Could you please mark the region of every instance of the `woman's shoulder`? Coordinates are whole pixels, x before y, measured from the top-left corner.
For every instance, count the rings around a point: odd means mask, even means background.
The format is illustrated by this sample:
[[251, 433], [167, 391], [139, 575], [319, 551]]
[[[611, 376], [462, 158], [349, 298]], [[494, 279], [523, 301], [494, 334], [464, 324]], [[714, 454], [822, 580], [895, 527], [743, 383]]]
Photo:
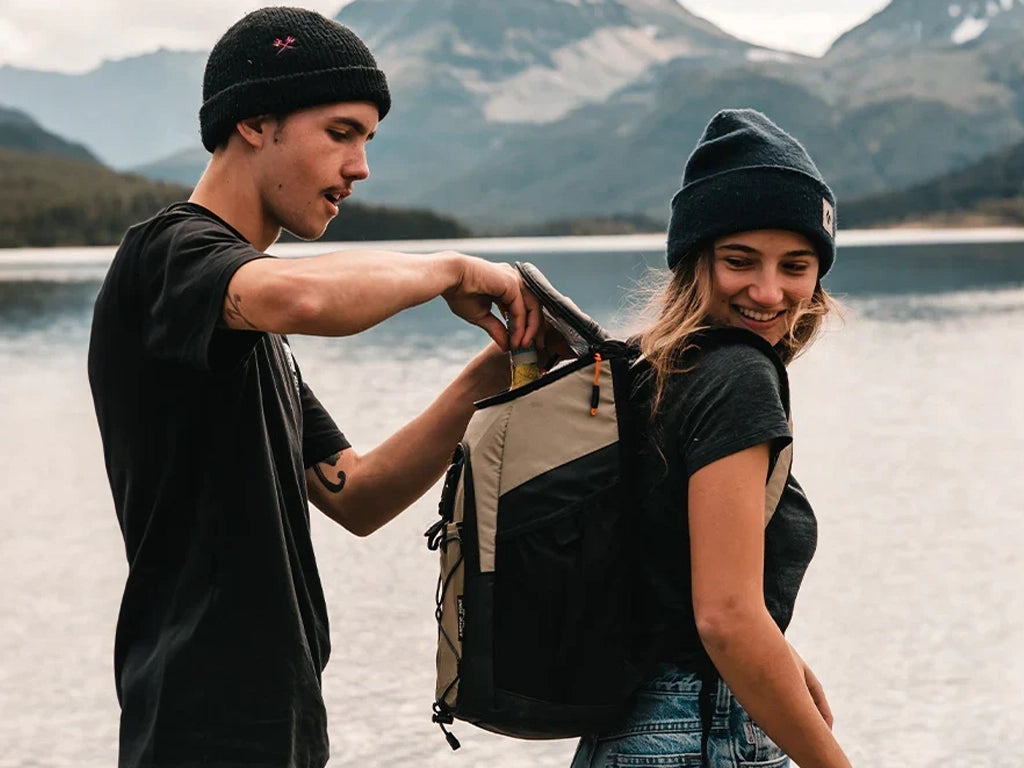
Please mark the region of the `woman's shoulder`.
[[[679, 362], [679, 369], [667, 377], [659, 408], [660, 416], [671, 422], [699, 418], [724, 410], [738, 415], [781, 407], [786, 414], [789, 409], [789, 388], [784, 365], [769, 344], [755, 334], [741, 329], [713, 329], [694, 338], [689, 349]], [[653, 393], [653, 381], [649, 381], [647, 390]]]
[[710, 328], [695, 335], [685, 356], [679, 378], [693, 382], [714, 381], [721, 385], [755, 376], [778, 382], [786, 378], [785, 366], [779, 356], [767, 341], [752, 332], [738, 328]]

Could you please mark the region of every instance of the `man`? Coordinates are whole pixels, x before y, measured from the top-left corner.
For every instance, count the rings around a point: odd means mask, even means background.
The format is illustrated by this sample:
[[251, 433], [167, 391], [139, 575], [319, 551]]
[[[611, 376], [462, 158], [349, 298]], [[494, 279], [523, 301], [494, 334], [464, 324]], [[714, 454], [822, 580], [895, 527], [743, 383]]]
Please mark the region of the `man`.
[[[284, 228], [307, 240], [320, 236], [355, 182], [369, 176], [365, 148], [391, 104], [386, 81], [366, 47], [350, 30], [313, 12], [292, 8], [267, 8], [251, 13], [228, 30], [211, 52], [204, 77], [201, 134], [212, 159], [188, 202], [176, 204], [127, 231], [97, 299], [89, 353], [89, 371], [106, 464], [130, 565], [115, 640], [115, 672], [121, 715], [119, 766], [135, 768], [190, 766], [324, 766], [329, 754], [320, 678], [329, 653], [327, 613], [310, 538], [308, 501], [358, 536], [374, 532], [426, 491], [438, 479], [471, 414], [473, 401], [508, 386], [507, 330], [491, 311], [492, 303], [511, 316], [513, 345], [530, 343], [540, 320], [539, 308], [511, 268], [455, 253], [419, 255], [352, 251], [302, 259], [275, 259], [264, 253]], [[425, 412], [372, 452], [358, 456], [314, 396], [291, 355], [285, 334], [348, 335], [440, 295], [456, 315], [482, 327], [495, 341], [471, 363]]]

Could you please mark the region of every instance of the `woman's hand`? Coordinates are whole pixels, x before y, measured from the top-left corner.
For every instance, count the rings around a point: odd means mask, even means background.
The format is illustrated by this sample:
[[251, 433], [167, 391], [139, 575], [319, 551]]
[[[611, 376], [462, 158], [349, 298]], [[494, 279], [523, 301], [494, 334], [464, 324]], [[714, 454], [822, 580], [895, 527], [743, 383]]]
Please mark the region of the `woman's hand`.
[[821, 684], [811, 669], [790, 644], [790, 651], [799, 669], [801, 670], [810, 695], [822, 717], [830, 729], [833, 727], [834, 718]]

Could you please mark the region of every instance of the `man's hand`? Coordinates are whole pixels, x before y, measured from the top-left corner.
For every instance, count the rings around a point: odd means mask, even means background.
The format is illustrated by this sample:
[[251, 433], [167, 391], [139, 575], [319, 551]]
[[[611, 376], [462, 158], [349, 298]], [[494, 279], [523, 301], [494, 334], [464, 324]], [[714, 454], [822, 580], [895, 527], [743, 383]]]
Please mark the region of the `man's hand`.
[[541, 313], [541, 319], [540, 328], [535, 339], [535, 344], [538, 354], [538, 358], [542, 371], [549, 370], [560, 361], [573, 359], [577, 356], [561, 333]]
[[[460, 277], [456, 285], [441, 294], [454, 314], [485, 330], [504, 352], [508, 350], [510, 341], [513, 348], [525, 347], [534, 340], [540, 325], [541, 311], [538, 300], [525, 288], [519, 275], [511, 265], [492, 262], [457, 253]], [[491, 310], [493, 303], [509, 318], [509, 331]]]

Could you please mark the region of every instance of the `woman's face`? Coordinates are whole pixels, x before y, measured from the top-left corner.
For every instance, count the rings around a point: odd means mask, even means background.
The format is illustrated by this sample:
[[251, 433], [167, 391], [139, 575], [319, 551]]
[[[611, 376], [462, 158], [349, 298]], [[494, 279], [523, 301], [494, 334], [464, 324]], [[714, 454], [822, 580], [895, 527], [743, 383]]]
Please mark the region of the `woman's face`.
[[819, 267], [819, 259], [810, 241], [803, 234], [782, 230], [757, 230], [738, 233], [718, 238], [713, 245], [711, 319], [719, 324], [746, 328], [758, 334], [774, 346], [783, 338], [796, 309], [810, 300], [816, 287]]

